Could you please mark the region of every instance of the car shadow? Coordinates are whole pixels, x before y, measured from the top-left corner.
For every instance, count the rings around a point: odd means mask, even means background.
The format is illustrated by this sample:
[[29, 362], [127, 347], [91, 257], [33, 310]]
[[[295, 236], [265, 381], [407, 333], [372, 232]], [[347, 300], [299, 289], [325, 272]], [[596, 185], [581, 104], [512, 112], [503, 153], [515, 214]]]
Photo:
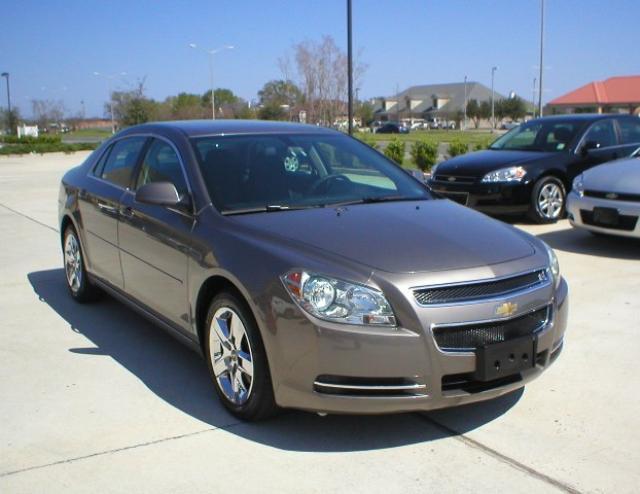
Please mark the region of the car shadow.
[[628, 260], [633, 260], [640, 259], [640, 240], [633, 238], [601, 235], [597, 236], [592, 234], [587, 231], [568, 227], [568, 228], [536, 235], [554, 249], [573, 253]]
[[321, 417], [315, 414], [296, 411], [287, 411], [268, 421], [256, 423], [242, 423], [230, 415], [219, 402], [209, 378], [205, 363], [198, 355], [124, 305], [107, 296], [92, 304], [78, 304], [68, 295], [63, 269], [52, 269], [28, 273], [28, 279], [40, 301], [45, 303], [69, 324], [71, 330], [85, 336], [90, 342], [86, 348], [69, 348], [72, 353], [113, 359], [142, 381], [148, 389], [171, 406], [213, 427], [219, 427], [250, 440], [284, 450], [324, 452], [342, 452], [388, 448], [429, 441], [470, 431], [502, 415], [518, 402], [523, 392], [519, 390], [490, 401], [457, 408], [447, 419], [448, 426], [444, 426], [433, 417], [446, 415], [446, 411], [421, 414], [400, 414], [392, 416], [364, 416], [332, 415]]

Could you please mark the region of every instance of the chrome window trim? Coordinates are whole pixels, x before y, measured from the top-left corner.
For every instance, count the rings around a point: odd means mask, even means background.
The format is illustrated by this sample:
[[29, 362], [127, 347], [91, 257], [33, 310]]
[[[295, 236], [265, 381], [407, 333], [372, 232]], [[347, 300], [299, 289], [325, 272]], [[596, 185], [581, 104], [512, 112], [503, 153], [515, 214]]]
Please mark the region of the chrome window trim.
[[[515, 296], [524, 295], [548, 286], [552, 285], [552, 276], [548, 266], [493, 278], [487, 278], [478, 280], [439, 284], [410, 287], [413, 299], [418, 306], [422, 308], [452, 307], [462, 305], [467, 305], [502, 300], [507, 296], [511, 297]], [[415, 292], [418, 290], [436, 289], [479, 284], [495, 282], [530, 274], [534, 273], [539, 271], [545, 271], [547, 279], [535, 284], [522, 289], [518, 289], [493, 295], [486, 297], [478, 297], [459, 301], [429, 304], [422, 304], [416, 299]]]
[[[130, 187], [125, 188], [99, 177], [94, 174], [95, 167], [105, 153], [109, 150], [118, 142], [124, 139], [134, 137], [139, 137], [159, 139], [169, 144], [175, 152], [178, 159], [191, 201], [193, 205], [192, 207], [191, 216], [196, 214], [193, 209], [195, 207], [193, 190], [187, 174], [182, 155], [172, 141], [166, 137], [151, 133], [135, 133], [122, 136], [115, 137], [109, 142], [104, 151], [96, 161], [87, 176], [117, 188], [124, 192], [128, 191], [133, 192], [135, 191]], [[134, 171], [139, 168], [137, 162]], [[176, 210], [169, 208], [173, 211]]]

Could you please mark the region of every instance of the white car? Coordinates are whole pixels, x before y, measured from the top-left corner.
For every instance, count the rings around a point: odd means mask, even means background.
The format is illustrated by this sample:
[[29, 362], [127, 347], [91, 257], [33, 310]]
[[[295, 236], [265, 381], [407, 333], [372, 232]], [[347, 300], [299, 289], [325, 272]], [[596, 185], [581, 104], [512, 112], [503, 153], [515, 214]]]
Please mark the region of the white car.
[[569, 221], [573, 227], [585, 229], [596, 234], [605, 234], [640, 238], [640, 148], [631, 157], [597, 166], [586, 171], [575, 178], [571, 192], [567, 198], [567, 209]]

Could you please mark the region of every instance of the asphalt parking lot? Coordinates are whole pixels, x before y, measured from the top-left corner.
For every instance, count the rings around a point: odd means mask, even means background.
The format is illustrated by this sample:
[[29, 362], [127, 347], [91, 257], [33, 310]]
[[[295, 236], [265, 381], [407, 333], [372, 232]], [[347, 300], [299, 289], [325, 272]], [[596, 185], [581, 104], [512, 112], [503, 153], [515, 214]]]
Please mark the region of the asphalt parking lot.
[[61, 263], [56, 209], [59, 180], [63, 172], [87, 154], [0, 157], [0, 296], [2, 343], [0, 347], [0, 492], [215, 492], [225, 490], [248, 492], [429, 492], [638, 492], [640, 488], [640, 243], [631, 240], [599, 238], [571, 229], [565, 220], [554, 226], [515, 225], [538, 235], [555, 248], [570, 289], [570, 317], [564, 352], [548, 372], [523, 390], [490, 402], [438, 412], [389, 416], [320, 416], [290, 411], [266, 423], [243, 424], [225, 412], [217, 402], [203, 362], [193, 353], [119, 303], [107, 298], [93, 305], [79, 306], [67, 295]]

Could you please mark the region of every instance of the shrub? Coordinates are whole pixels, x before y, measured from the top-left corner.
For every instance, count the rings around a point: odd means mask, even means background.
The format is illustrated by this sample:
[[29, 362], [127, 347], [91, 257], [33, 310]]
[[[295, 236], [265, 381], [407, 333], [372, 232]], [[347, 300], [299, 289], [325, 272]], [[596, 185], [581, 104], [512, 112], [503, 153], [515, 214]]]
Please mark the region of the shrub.
[[26, 144], [22, 143], [18, 144], [6, 144], [0, 148], [0, 155], [25, 154], [33, 153], [40, 154], [51, 152], [59, 152], [70, 153], [83, 150], [93, 150], [100, 144], [96, 143], [82, 143], [68, 144], [59, 142], [57, 143], [46, 143]]
[[491, 140], [487, 139], [485, 141], [479, 142], [474, 146], [474, 150], [477, 151], [488, 149], [489, 145], [491, 144]]
[[449, 144], [449, 156], [454, 157], [460, 155], [465, 154], [469, 151], [468, 144], [458, 139], [453, 139]]
[[376, 141], [371, 136], [364, 133], [361, 133], [355, 136], [358, 139], [365, 144], [366, 144], [374, 149], [379, 149], [379, 147]]
[[405, 143], [401, 141], [397, 138], [394, 138], [386, 147], [384, 150], [385, 157], [386, 156], [397, 163], [401, 165], [403, 163], [405, 151]]
[[436, 162], [437, 158], [437, 149], [438, 147], [436, 143], [423, 141], [415, 141], [412, 146], [410, 152], [413, 162], [417, 165], [419, 169], [425, 172], [429, 171]]
[[61, 136], [57, 135], [42, 135], [37, 137], [29, 136], [25, 136], [19, 137], [12, 135], [9, 135], [0, 137], [0, 142], [7, 144], [25, 144], [29, 145], [38, 144], [57, 144], [61, 143]]

